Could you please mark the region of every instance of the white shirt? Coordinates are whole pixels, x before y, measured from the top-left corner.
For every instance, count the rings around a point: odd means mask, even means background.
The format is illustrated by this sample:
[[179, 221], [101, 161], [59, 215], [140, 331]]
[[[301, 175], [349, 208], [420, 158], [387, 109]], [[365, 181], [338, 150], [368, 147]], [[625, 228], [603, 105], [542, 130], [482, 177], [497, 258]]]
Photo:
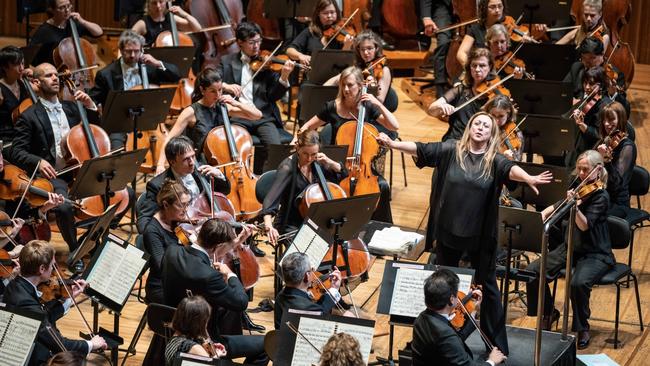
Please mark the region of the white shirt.
[[180, 180], [183, 185], [189, 190], [192, 201], [193, 201], [198, 197], [200, 193], [200, 189], [197, 183], [192, 174], [188, 174], [184, 176], [181, 176], [172, 169], [172, 173], [177, 180]]
[[63, 150], [61, 144], [63, 137], [67, 135], [70, 131], [69, 123], [60, 103], [58, 100], [54, 103], [48, 101], [40, 97], [40, 103], [44, 106], [51, 124], [55, 141], [56, 157], [55, 169], [61, 169], [66, 166], [66, 163], [63, 156]]
[[243, 102], [250, 104], [254, 104], [253, 99], [253, 81], [251, 81], [253, 74], [250, 65], [250, 58], [242, 52], [241, 56], [242, 66], [241, 81], [241, 85], [245, 87], [243, 88], [241, 98]]
[[128, 66], [124, 61], [121, 57], [120, 62], [123, 78], [123, 84], [124, 90], [128, 90], [134, 87], [142, 84], [142, 79], [140, 74], [140, 70], [137, 63], [133, 66]]

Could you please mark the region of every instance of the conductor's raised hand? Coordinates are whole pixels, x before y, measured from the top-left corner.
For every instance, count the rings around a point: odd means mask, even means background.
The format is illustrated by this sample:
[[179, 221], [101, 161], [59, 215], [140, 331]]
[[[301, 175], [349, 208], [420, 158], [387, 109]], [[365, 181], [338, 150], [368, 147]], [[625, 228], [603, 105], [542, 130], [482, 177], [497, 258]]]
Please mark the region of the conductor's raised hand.
[[553, 174], [549, 171], [545, 171], [539, 175], [529, 176], [530, 177], [526, 182], [530, 187], [536, 194], [539, 194], [539, 190], [538, 190], [537, 186], [550, 183], [553, 179]]

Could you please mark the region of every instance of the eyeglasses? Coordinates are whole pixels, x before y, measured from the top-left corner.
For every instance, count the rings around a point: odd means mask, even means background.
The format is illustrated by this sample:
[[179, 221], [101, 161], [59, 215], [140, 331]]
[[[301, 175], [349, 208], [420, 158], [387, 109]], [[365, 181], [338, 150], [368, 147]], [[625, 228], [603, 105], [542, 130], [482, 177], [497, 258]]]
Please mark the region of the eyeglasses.
[[68, 5], [62, 5], [56, 8], [56, 10], [63, 12], [69, 10], [70, 10], [74, 7], [70, 4], [66, 4]]
[[359, 48], [360, 52], [371, 52], [376, 50], [376, 47], [374, 46], [369, 46], [371, 47], [367, 47]]
[[263, 43], [262, 42], [262, 39], [261, 38], [257, 39], [247, 40], [246, 43], [251, 46], [252, 46]]

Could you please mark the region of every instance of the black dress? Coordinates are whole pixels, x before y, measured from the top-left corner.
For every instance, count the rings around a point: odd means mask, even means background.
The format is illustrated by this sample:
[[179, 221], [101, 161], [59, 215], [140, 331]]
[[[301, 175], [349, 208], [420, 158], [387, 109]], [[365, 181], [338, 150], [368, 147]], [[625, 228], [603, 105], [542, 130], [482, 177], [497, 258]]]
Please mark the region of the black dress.
[[162, 283], [162, 262], [165, 251], [169, 246], [180, 245], [174, 232], [169, 231], [164, 228], [156, 218], [153, 218], [147, 226], [143, 234], [143, 239], [145, 250], [150, 256], [149, 263], [149, 272], [146, 285], [146, 298], [149, 303], [164, 303]]
[[[450, 139], [460, 140], [463, 134], [468, 122], [473, 115], [478, 112], [484, 103], [486, 99], [479, 98], [462, 109], [449, 116], [449, 126], [447, 132], [442, 136], [442, 141], [446, 141]], [[466, 102], [474, 96], [472, 89], [461, 84], [447, 91], [443, 96], [446, 102], [451, 105], [457, 107]]]
[[21, 82], [18, 82], [20, 91], [18, 99], [13, 93], [4, 83], [0, 83], [0, 91], [3, 101], [0, 105], [0, 139], [5, 145], [13, 140], [15, 133], [14, 124], [12, 120], [12, 113], [15, 108], [18, 107], [23, 100], [29, 97], [28, 93]]
[[159, 34], [165, 31], [171, 31], [170, 17], [170, 13], [168, 11], [165, 15], [163, 20], [159, 22], [155, 21], [147, 14], [143, 19], [146, 29], [146, 33], [143, 35], [145, 39], [145, 46], [149, 46], [153, 44]]
[[[298, 168], [298, 156], [294, 154], [283, 160], [277, 169], [276, 177], [272, 187], [266, 196], [263, 203], [263, 208], [260, 215], [275, 215], [275, 226], [281, 234], [293, 230], [302, 225], [303, 219], [298, 211], [298, 207], [302, 193], [312, 182], [308, 181]], [[342, 169], [338, 174], [323, 168], [323, 172], [327, 181], [337, 183], [348, 174], [344, 163], [340, 162]], [[312, 175], [316, 180], [316, 173], [312, 164]]]
[[[324, 46], [321, 41], [322, 36], [318, 36], [312, 33], [309, 28], [305, 28], [297, 35], [289, 45], [288, 48], [293, 48], [303, 54], [308, 55], [313, 55], [314, 51], [322, 50]], [[337, 40], [334, 40], [329, 44], [328, 49], [342, 49], [343, 44]]]
[[[387, 181], [375, 171], [374, 172], [378, 177], [380, 192], [380, 200], [377, 208], [373, 214], [372, 219], [378, 221], [392, 223], [392, 214], [390, 204], [390, 187]], [[335, 144], [337, 132], [341, 125], [353, 119], [353, 117], [346, 118], [341, 116], [337, 113], [336, 102], [337, 101], [333, 100], [326, 103], [316, 117], [332, 126], [331, 133], [330, 144]], [[366, 106], [366, 121], [377, 128], [378, 132], [383, 132], [393, 139], [397, 138], [397, 132], [389, 130], [376, 121], [381, 115], [380, 110], [373, 105]]]
[[630, 207], [630, 197], [629, 186], [637, 155], [637, 149], [635, 143], [628, 138], [624, 138], [612, 152], [612, 160], [604, 164], [608, 174], [607, 191], [610, 197], [610, 207], [608, 213], [610, 215], [625, 218]]
[[[66, 27], [62, 29], [47, 22], [45, 22], [39, 26], [30, 40], [29, 46], [37, 45], [41, 45], [41, 46], [31, 63], [32, 65], [37, 66], [45, 62], [54, 64], [52, 53], [58, 46], [61, 40], [72, 35], [71, 27], [69, 22], [66, 23]], [[87, 36], [92, 37], [92, 34], [78, 22], [74, 20], [76, 24], [80, 37]]]
[[416, 167], [437, 167], [437, 173], [432, 176], [432, 190], [430, 198], [431, 213], [428, 220], [426, 247], [431, 248], [433, 239], [437, 239], [436, 250], [436, 264], [456, 267], [463, 253], [468, 252], [475, 275], [475, 282], [483, 286], [483, 300], [481, 308], [481, 327], [493, 342], [504, 354], [508, 354], [508, 345], [500, 293], [496, 283], [496, 265], [498, 198], [503, 184], [510, 183], [509, 176], [510, 170], [515, 164], [502, 155], [497, 153], [493, 161], [489, 178], [481, 178], [483, 155], [468, 153], [464, 158], [465, 172], [456, 158], [457, 141], [451, 140], [446, 142], [430, 143], [417, 143]]
[[194, 111], [196, 119], [194, 126], [186, 128], [185, 134], [193, 141], [195, 149], [200, 153], [202, 153], [205, 140], [209, 132], [215, 127], [223, 125], [223, 122], [220, 111], [217, 107], [211, 108], [204, 105], [199, 102], [195, 102], [191, 106]]
[[474, 44], [473, 44], [472, 48], [477, 47], [487, 47], [486, 35], [487, 31], [484, 25], [476, 23], [471, 25], [470, 25], [467, 31], [467, 35], [471, 36], [474, 40]]

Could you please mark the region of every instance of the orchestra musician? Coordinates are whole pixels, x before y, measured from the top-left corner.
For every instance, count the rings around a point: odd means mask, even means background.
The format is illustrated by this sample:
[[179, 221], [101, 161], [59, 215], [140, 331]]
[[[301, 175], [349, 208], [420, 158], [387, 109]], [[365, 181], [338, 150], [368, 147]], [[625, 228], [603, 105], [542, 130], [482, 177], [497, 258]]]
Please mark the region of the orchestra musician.
[[[105, 67], [96, 74], [94, 87], [88, 93], [93, 100], [99, 105], [104, 105], [110, 91], [128, 90], [143, 84], [140, 65], [145, 65], [148, 80], [150, 84], [173, 83], [178, 82], [180, 75], [176, 65], [158, 60], [151, 55], [142, 53], [145, 42], [144, 38], [131, 30], [126, 30], [121, 33], [118, 43], [121, 57]], [[126, 133], [110, 133], [111, 148], [116, 149], [125, 145], [126, 139]]]
[[[411, 346], [413, 354], [413, 366], [433, 365], [450, 366], [494, 366], [508, 359], [497, 347], [491, 350], [486, 361], [475, 360], [471, 351], [464, 341], [475, 329], [471, 321], [466, 321], [463, 327], [459, 330], [454, 329], [450, 323], [454, 308], [461, 299], [458, 298], [459, 277], [452, 270], [445, 268], [441, 268], [432, 273], [424, 282], [424, 297], [426, 309], [416, 318], [413, 329], [413, 336]], [[476, 298], [476, 307], [482, 302], [482, 292], [476, 288], [471, 295]]]
[[80, 36], [100, 37], [103, 33], [102, 26], [84, 19], [78, 12], [73, 12], [73, 6], [70, 0], [47, 0], [49, 18], [37, 28], [30, 40], [29, 46], [35, 46], [40, 45], [40, 48], [32, 61], [32, 65], [38, 65], [42, 63], [49, 63], [54, 64], [53, 56], [53, 52], [64, 38], [73, 36], [68, 20], [75, 21]]
[[[385, 133], [394, 138], [398, 137], [395, 131], [399, 129], [399, 123], [396, 117], [373, 95], [369, 93], [363, 93], [364, 78], [360, 69], [354, 66], [342, 70], [339, 81], [339, 88], [337, 98], [326, 103], [318, 114], [310, 119], [300, 128], [299, 132], [316, 129], [327, 124], [331, 125], [331, 135], [330, 144], [335, 144], [338, 129], [346, 122], [358, 118], [360, 104], [364, 103], [366, 109], [365, 122], [372, 124], [380, 131]], [[390, 187], [385, 179], [379, 174], [380, 201], [372, 217], [375, 220], [392, 223], [392, 214], [390, 206]]]
[[0, 140], [5, 144], [9, 143], [13, 140], [15, 133], [12, 117], [12, 113], [20, 104], [25, 99], [29, 97], [28, 92], [20, 79], [30, 77], [33, 73], [31, 69], [25, 68], [23, 52], [17, 46], [6, 46], [0, 50]]
[[623, 106], [617, 102], [613, 102], [604, 106], [599, 113], [599, 130], [602, 143], [597, 146], [597, 150], [603, 157], [608, 175], [607, 190], [610, 200], [609, 215], [626, 218], [630, 207], [630, 197], [629, 186], [637, 156], [637, 147], [632, 137], [627, 133], [628, 129], [627, 115]]
[[[355, 59], [355, 65], [362, 70], [367, 71], [369, 75], [373, 77], [374, 81], [377, 85], [377, 91], [376, 96], [390, 112], [396, 112], [399, 103], [397, 94], [391, 86], [392, 80], [392, 75], [390, 69], [385, 62], [381, 62], [371, 70], [367, 69], [375, 62], [384, 57], [382, 44], [378, 35], [371, 31], [366, 30], [356, 35], [354, 43]], [[338, 85], [340, 81], [340, 73], [325, 82], [324, 85]]]
[[455, 107], [460, 106], [475, 96], [480, 94], [477, 89], [487, 80], [491, 80], [496, 77], [493, 73], [494, 65], [494, 61], [491, 52], [485, 48], [474, 48], [470, 53], [465, 69], [465, 77], [462, 83], [447, 91], [444, 95], [433, 102], [428, 108], [428, 113], [434, 117], [439, 118], [449, 116], [449, 128], [442, 138], [442, 142], [451, 139], [460, 139], [466, 129], [468, 121], [475, 113], [479, 111], [486, 99], [480, 98], [454, 113]]
[[136, 22], [131, 29], [136, 33], [144, 37], [144, 46], [150, 46], [155, 42], [158, 35], [165, 31], [171, 31], [170, 18], [173, 15], [179, 31], [197, 31], [201, 29], [201, 25], [192, 15], [185, 11], [182, 7], [174, 5], [167, 9], [168, 0], [146, 0], [144, 9], [145, 13], [144, 17]]
[[[516, 130], [511, 132], [510, 128], [515, 128], [517, 112], [510, 98], [504, 95], [497, 95], [488, 101], [482, 109], [492, 115], [495, 119], [499, 128], [501, 143], [498, 151], [510, 160], [521, 161], [523, 150], [524, 137], [522, 131], [517, 128]], [[511, 145], [510, 141], [518, 141], [518, 146]], [[505, 141], [507, 137], [508, 142]]]
[[180, 353], [187, 353], [207, 357], [220, 358], [228, 354], [224, 345], [220, 343], [213, 343], [208, 334], [208, 323], [211, 316], [212, 309], [209, 303], [200, 295], [183, 298], [179, 303], [173, 316], [171, 324], [174, 334], [167, 343], [165, 351], [165, 356], [166, 366], [170, 366], [174, 365], [176, 360], [180, 357]]
[[[295, 63], [290, 60], [286, 61], [279, 74], [269, 69], [260, 70], [257, 74], [251, 67], [251, 61], [262, 61], [260, 55], [262, 39], [262, 30], [256, 23], [243, 22], [238, 25], [236, 31], [237, 42], [241, 52], [222, 56], [218, 70], [223, 79], [222, 86], [225, 92], [234, 96], [244, 103], [254, 105], [262, 114], [262, 118], [255, 120], [232, 118], [231, 122], [245, 128], [250, 134], [258, 137], [263, 145], [278, 144], [283, 143], [280, 133], [284, 127], [281, 114], [276, 102], [284, 96], [289, 88], [289, 77], [294, 68]], [[255, 162], [256, 166], [262, 166], [267, 157], [268, 151], [263, 149], [264, 154], [256, 154], [260, 161]], [[290, 142], [290, 137], [285, 137], [285, 143]], [[254, 80], [250, 80], [255, 75]]]
[[[582, 5], [582, 19], [578, 23], [582, 26], [569, 32], [556, 42], [556, 44], [571, 44], [580, 45], [584, 40], [590, 36], [594, 36], [598, 38], [602, 41], [605, 50], [609, 47], [610, 39], [609, 30], [604, 22], [602, 10], [603, 9], [602, 0], [583, 0]], [[599, 26], [602, 29], [598, 30]]]
[[332, 335], [322, 349], [319, 366], [337, 366], [341, 365], [352, 366], [361, 366], [365, 365], [360, 349], [360, 345], [356, 338], [344, 332], [340, 332]]
[[[238, 101], [231, 96], [223, 93], [223, 85], [222, 78], [219, 72], [211, 68], [206, 68], [197, 76], [192, 97], [193, 103], [182, 111], [163, 143], [163, 149], [172, 138], [185, 134], [190, 138], [196, 148], [202, 151], [207, 134], [215, 127], [223, 125], [222, 117], [218, 105], [223, 103], [227, 107], [229, 116], [249, 120], [258, 120], [262, 118], [262, 112], [253, 105]], [[166, 157], [162, 156], [158, 161], [156, 173], [160, 173], [165, 170]]]
[[451, 0], [419, 0], [421, 17], [424, 29], [424, 34], [428, 37], [436, 36], [436, 47], [431, 57], [433, 65], [434, 77], [434, 83], [437, 97], [442, 97], [445, 91], [449, 88], [448, 81], [448, 76], [446, 68], [446, 58], [452, 38], [452, 32], [450, 31], [435, 33], [438, 29], [444, 28], [452, 24], [453, 10]]
[[[592, 287], [609, 270], [614, 266], [615, 260], [611, 248], [607, 214], [609, 202], [609, 195], [605, 189], [608, 178], [607, 170], [602, 169], [603, 158], [596, 150], [587, 150], [579, 156], [576, 165], [576, 172], [581, 181], [585, 181], [595, 189], [581, 197], [572, 189], [567, 192], [567, 198], [573, 198], [577, 200], [575, 223], [577, 239], [573, 251], [573, 274], [571, 278], [571, 304], [573, 312], [572, 330], [578, 332], [578, 349], [583, 349], [587, 347], [590, 341], [589, 324], [590, 311], [589, 306], [589, 300]], [[566, 266], [567, 246], [566, 241], [547, 254], [546, 263], [547, 276], [553, 276]], [[537, 313], [539, 276], [539, 260], [535, 260], [526, 268], [538, 273], [535, 280], [526, 284], [528, 297], [528, 315], [535, 317]], [[545, 287], [544, 317], [542, 322], [543, 328], [549, 330], [554, 322], [558, 321], [560, 314], [558, 310], [554, 308], [553, 299], [547, 283]], [[561, 203], [558, 203], [542, 211], [542, 217], [545, 221]], [[593, 168], [597, 170], [592, 173]]]
[[[52, 275], [55, 264], [55, 250], [47, 241], [35, 240], [26, 244], [20, 254], [20, 275], [11, 281], [5, 291], [3, 302], [10, 306], [30, 311], [44, 316], [44, 320], [40, 327], [28, 365], [36, 366], [45, 363], [55, 353], [62, 351], [53, 337], [45, 327], [50, 326], [67, 350], [87, 354], [93, 351], [106, 349], [107, 345], [104, 339], [96, 334], [91, 340], [72, 340], [62, 336], [56, 326], [56, 321], [65, 315], [73, 304], [72, 300], [68, 297], [64, 302], [54, 299], [42, 305], [40, 301], [40, 291], [36, 288], [39, 284], [49, 281]], [[83, 280], [75, 280], [70, 291], [75, 298], [82, 294], [88, 284]]]
[[303, 219], [299, 212], [297, 198], [309, 185], [318, 181], [314, 168], [313, 163], [318, 162], [323, 169], [326, 180], [336, 183], [348, 175], [344, 162], [335, 162], [320, 151], [320, 138], [316, 131], [308, 130], [298, 134], [295, 154], [284, 159], [277, 169], [276, 177], [270, 190], [264, 199], [263, 208], [260, 214], [264, 217], [265, 226], [269, 240], [274, 244], [278, 241], [279, 232], [283, 234], [296, 230], [302, 225]]
[[539, 175], [531, 176], [513, 162], [498, 153], [499, 137], [498, 127], [494, 117], [485, 112], [479, 112], [471, 118], [461, 139], [432, 143], [423, 143], [395, 141], [382, 133], [378, 138], [379, 144], [415, 156], [417, 167], [436, 167], [436, 174], [432, 175], [431, 210], [427, 226], [426, 248], [432, 248], [432, 241], [436, 238], [436, 264], [457, 267], [460, 259], [465, 251], [469, 254], [471, 265], [476, 271], [475, 281], [483, 288], [484, 300], [481, 307], [481, 327], [488, 337], [504, 354], [508, 354], [508, 347], [505, 324], [499, 290], [496, 284], [496, 262], [498, 197], [505, 182], [514, 181], [526, 183], [537, 193], [537, 185], [548, 184], [553, 177], [548, 171]]
[[[145, 191], [136, 204], [137, 224], [139, 233], [145, 233], [155, 214], [161, 210], [157, 198], [166, 180], [175, 180], [181, 183], [190, 194], [192, 202], [196, 201], [200, 195], [204, 195], [208, 202], [212, 202], [209, 192], [213, 191], [227, 194], [230, 190], [230, 183], [218, 168], [207, 165], [198, 165], [192, 141], [187, 136], [178, 136], [169, 140], [164, 149], [166, 159], [169, 163], [169, 167], [148, 182]], [[211, 178], [213, 182], [212, 186], [206, 177]]]
[[[198, 235], [198, 241], [188, 246], [174, 246], [168, 247], [163, 259], [162, 270], [163, 291], [166, 305], [177, 307], [190, 290], [192, 294], [203, 296], [214, 310], [221, 308], [234, 312], [243, 312], [248, 307], [248, 297], [237, 275], [225, 264], [217, 260], [222, 257], [228, 252], [245, 242], [252, 232], [252, 225], [242, 225], [243, 229], [239, 235], [235, 235], [231, 224], [215, 219], [210, 219], [203, 224]], [[246, 357], [244, 364], [265, 365], [269, 362], [264, 350], [264, 336], [223, 335], [220, 330], [223, 325], [221, 317], [214, 311], [208, 326], [208, 332], [212, 340], [222, 343], [226, 349], [228, 359]]]
[[49, 359], [46, 365], [49, 366], [86, 366], [86, 357], [78, 352], [70, 351], [65, 351], [63, 352], [59, 352]]
[[[49, 179], [54, 187], [54, 192], [68, 198], [68, 184], [72, 178], [70, 174], [58, 175], [57, 171], [66, 166], [62, 144], [70, 129], [81, 122], [81, 116], [76, 104], [71, 101], [59, 101], [58, 94], [60, 87], [57, 71], [53, 65], [45, 63], [36, 67], [34, 71], [34, 81], [40, 91], [40, 97], [38, 102], [30, 107], [21, 115], [16, 123], [16, 134], [7, 158], [17, 166], [30, 174], [38, 168], [40, 176]], [[57, 224], [63, 238], [72, 252], [77, 246], [77, 241], [74, 212], [72, 205], [66, 201], [53, 209], [56, 215]], [[81, 101], [85, 108], [89, 121], [99, 121], [96, 105], [86, 93], [78, 90], [74, 95], [75, 99]]]
[[331, 281], [328, 290], [332, 296], [323, 295], [318, 302], [312, 301], [308, 289], [315, 280], [312, 276], [316, 276], [310, 266], [310, 262], [309, 258], [306, 254], [298, 252], [293, 252], [284, 257], [281, 264], [281, 271], [285, 286], [277, 295], [275, 299], [274, 310], [274, 324], [276, 329], [280, 329], [280, 327], [283, 322], [285, 312], [291, 309], [313, 311], [317, 311], [325, 314], [330, 312], [341, 298], [339, 290], [341, 283], [341, 272], [337, 269], [331, 272], [329, 277]]
[[[486, 41], [489, 48], [495, 61], [500, 60], [505, 63], [512, 53], [510, 51], [511, 42], [509, 32], [503, 24], [494, 24], [487, 30], [486, 37]], [[523, 64], [524, 67], [514, 66], [515, 78], [520, 79], [524, 77], [525, 64]], [[504, 70], [497, 75], [501, 77], [506, 76], [505, 67]], [[518, 59], [513, 56], [510, 62], [511, 63], [516, 60], [523, 63], [523, 60]], [[495, 70], [496, 73], [499, 70]]]
[[[341, 11], [336, 1], [332, 0], [319, 0], [316, 4], [310, 25], [306, 28], [294, 38], [287, 48], [286, 53], [291, 59], [305, 65], [310, 65], [311, 59], [311, 55], [316, 51], [323, 49], [329, 40], [326, 40], [323, 33], [336, 25], [341, 19]], [[333, 39], [328, 47], [331, 49], [342, 49], [347, 50], [351, 49], [354, 39], [351, 35], [346, 35], [343, 43]]]

